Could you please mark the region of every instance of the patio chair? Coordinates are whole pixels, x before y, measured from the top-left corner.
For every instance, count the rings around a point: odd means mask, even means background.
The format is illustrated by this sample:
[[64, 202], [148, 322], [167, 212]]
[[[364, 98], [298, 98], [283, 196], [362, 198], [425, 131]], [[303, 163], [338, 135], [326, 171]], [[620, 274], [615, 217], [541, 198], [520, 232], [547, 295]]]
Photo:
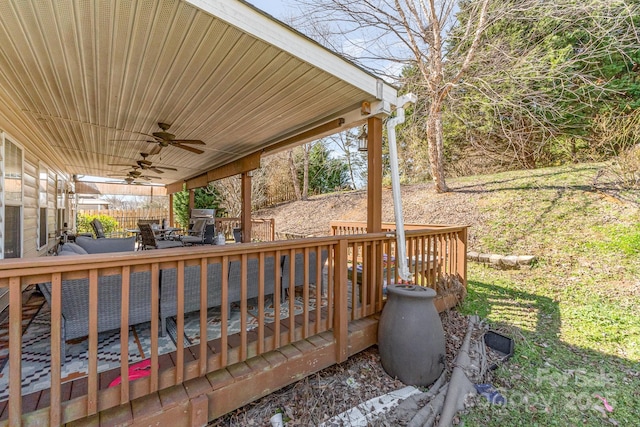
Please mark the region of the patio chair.
[[196, 244], [204, 244], [206, 224], [206, 219], [196, 219], [191, 229], [187, 231], [187, 235], [181, 236], [180, 239], [182, 243], [191, 245]]
[[167, 240], [158, 240], [155, 235], [153, 230], [150, 224], [145, 224], [139, 223], [138, 227], [140, 231], [141, 241], [141, 245], [142, 249], [161, 249], [178, 247], [182, 247], [183, 245], [181, 241]]
[[105, 238], [104, 228], [100, 221], [96, 218], [94, 218], [90, 223], [93, 229], [96, 236], [96, 238]]

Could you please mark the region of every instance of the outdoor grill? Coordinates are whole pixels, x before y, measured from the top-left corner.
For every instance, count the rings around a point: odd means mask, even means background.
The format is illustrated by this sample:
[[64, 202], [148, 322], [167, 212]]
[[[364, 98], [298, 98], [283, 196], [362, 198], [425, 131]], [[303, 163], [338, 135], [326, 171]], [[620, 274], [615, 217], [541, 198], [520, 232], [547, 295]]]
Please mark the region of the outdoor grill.
[[213, 244], [215, 236], [215, 209], [192, 209], [189, 224], [189, 228], [191, 228], [197, 219], [206, 218], [206, 224], [204, 240], [204, 244]]

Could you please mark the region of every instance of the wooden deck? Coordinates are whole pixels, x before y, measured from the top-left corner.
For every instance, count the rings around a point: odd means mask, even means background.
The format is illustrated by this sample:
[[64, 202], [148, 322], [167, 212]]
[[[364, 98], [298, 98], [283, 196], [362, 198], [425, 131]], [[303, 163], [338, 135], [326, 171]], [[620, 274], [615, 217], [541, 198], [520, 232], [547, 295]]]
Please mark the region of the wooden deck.
[[[23, 396], [23, 408], [28, 412], [39, 410], [50, 406], [50, 390], [46, 389]], [[88, 377], [82, 377], [62, 384], [62, 400], [67, 401], [86, 394], [88, 385]], [[113, 369], [99, 373], [98, 378], [98, 384], [99, 390], [106, 390], [114, 379], [120, 376], [120, 369]], [[159, 355], [159, 369], [163, 370], [176, 367], [177, 359], [177, 352]], [[221, 337], [207, 342], [207, 354], [209, 358], [221, 353]], [[186, 362], [197, 360], [200, 353], [200, 345], [185, 347], [184, 357]], [[240, 333], [228, 335], [228, 349], [232, 351], [240, 347], [241, 342]], [[281, 340], [285, 340], [289, 332], [287, 318], [280, 321]], [[8, 401], [0, 402], [0, 420], [6, 420], [8, 415], [7, 407]], [[247, 333], [249, 346], [253, 346], [258, 340], [258, 332], [254, 330]], [[275, 325], [265, 324], [265, 339], [274, 338]], [[302, 328], [303, 316], [299, 314], [296, 318], [297, 328]], [[323, 316], [326, 320], [327, 312], [326, 307], [323, 311]], [[312, 318], [315, 322], [315, 313], [311, 313]], [[24, 315], [29, 316], [28, 312]]]
[[[377, 343], [377, 318], [384, 304], [383, 283], [398, 280], [386, 260], [395, 259], [394, 237], [386, 233], [344, 235], [293, 241], [213, 247], [171, 249], [126, 255], [84, 256], [32, 261], [16, 260], [0, 265], [0, 286], [9, 288], [12, 306], [9, 315], [9, 401], [0, 404], [0, 425], [156, 425], [198, 426], [331, 365], [345, 361], [348, 357]], [[159, 271], [177, 267], [177, 337], [184, 336], [184, 298], [182, 292], [186, 287], [185, 270], [191, 266], [200, 265], [200, 295], [207, 295], [207, 265], [222, 263], [221, 296], [221, 337], [208, 342], [205, 346], [178, 347], [173, 353], [160, 354], [157, 334], [151, 334], [149, 352], [152, 369], [149, 377], [128, 381], [128, 310], [122, 310], [120, 345], [124, 354], [119, 356], [121, 368], [97, 373], [98, 325], [97, 312], [99, 277], [120, 273], [125, 279], [133, 271], [150, 272], [151, 331], [159, 330]], [[51, 311], [51, 388], [20, 398], [21, 383], [13, 368], [20, 365], [22, 332], [19, 327], [25, 305], [21, 292], [25, 285], [49, 281], [54, 284]], [[90, 288], [89, 303], [88, 376], [62, 384], [60, 365], [61, 310], [60, 305], [62, 284], [66, 278], [87, 278]], [[292, 263], [287, 278], [295, 287], [303, 312], [294, 316], [280, 316], [280, 285], [273, 290], [273, 322], [258, 320], [256, 328], [250, 331], [247, 324], [249, 282], [247, 276], [249, 261], [254, 260], [262, 272], [268, 258], [280, 260], [283, 255], [304, 261], [297, 277]], [[443, 279], [456, 276], [466, 286], [466, 227], [440, 228], [407, 231], [409, 258], [438, 260], [420, 273], [423, 286], [440, 287]], [[226, 327], [229, 318], [230, 284], [226, 269], [229, 262], [241, 262], [242, 277], [239, 284], [240, 332], [228, 335]], [[257, 319], [265, 319], [265, 274], [258, 276]], [[205, 336], [207, 297], [200, 299], [200, 336]], [[458, 303], [455, 294], [436, 299], [437, 309], [442, 310]], [[348, 280], [348, 271], [357, 263], [363, 272], [358, 283]], [[122, 284], [122, 307], [130, 306], [129, 288]], [[285, 308], [289, 314], [295, 312], [293, 298], [288, 298]], [[122, 374], [123, 380], [119, 386], [108, 388], [109, 383]], [[274, 280], [277, 284], [285, 273], [276, 267]], [[318, 256], [312, 258], [312, 254], [327, 253], [326, 262]], [[313, 303], [326, 298], [326, 305]]]

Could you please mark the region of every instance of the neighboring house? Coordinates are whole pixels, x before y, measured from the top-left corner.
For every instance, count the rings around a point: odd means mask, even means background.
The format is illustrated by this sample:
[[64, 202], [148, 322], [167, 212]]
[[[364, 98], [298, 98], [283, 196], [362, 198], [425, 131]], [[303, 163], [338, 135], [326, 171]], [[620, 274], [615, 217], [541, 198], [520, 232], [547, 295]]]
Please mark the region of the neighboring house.
[[94, 198], [82, 197], [77, 201], [77, 206], [78, 210], [108, 210], [111, 204], [107, 201]]

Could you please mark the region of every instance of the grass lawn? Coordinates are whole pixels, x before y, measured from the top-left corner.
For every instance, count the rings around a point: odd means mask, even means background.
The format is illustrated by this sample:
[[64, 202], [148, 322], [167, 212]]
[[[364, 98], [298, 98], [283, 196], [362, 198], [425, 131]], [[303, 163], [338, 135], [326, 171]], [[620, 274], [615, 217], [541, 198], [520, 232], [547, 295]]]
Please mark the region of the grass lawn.
[[[494, 382], [507, 399], [506, 406], [492, 406], [484, 402], [461, 418], [464, 426], [534, 426], [609, 425], [640, 426], [640, 215], [636, 204], [620, 201], [604, 192], [596, 191], [592, 184], [601, 165], [579, 165], [468, 178], [460, 181], [481, 182], [483, 189], [479, 205], [488, 219], [476, 231], [480, 247], [469, 248], [476, 251], [509, 255], [537, 255], [538, 263], [529, 269], [502, 271], [473, 263], [469, 264], [468, 296], [461, 309], [464, 314], [477, 313], [495, 328], [515, 339], [515, 356], [496, 371]], [[598, 395], [602, 397], [613, 407], [612, 413], [606, 410]]]

